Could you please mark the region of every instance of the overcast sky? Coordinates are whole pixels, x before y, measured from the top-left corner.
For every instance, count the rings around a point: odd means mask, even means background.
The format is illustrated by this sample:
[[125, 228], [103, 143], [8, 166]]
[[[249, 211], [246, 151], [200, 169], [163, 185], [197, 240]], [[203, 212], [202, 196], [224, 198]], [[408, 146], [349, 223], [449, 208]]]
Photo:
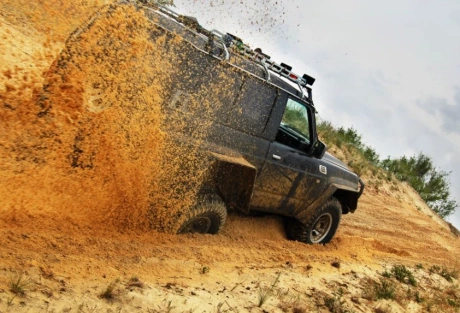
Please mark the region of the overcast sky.
[[[343, 0], [327, 1], [299, 0], [242, 0], [236, 1], [214, 0], [175, 0], [176, 10], [184, 14], [195, 16], [204, 27], [235, 34], [255, 48], [259, 47], [276, 61], [289, 64], [297, 74], [306, 73], [316, 78], [313, 90], [313, 97], [321, 119], [332, 122], [335, 126], [354, 127], [361, 134], [364, 142], [374, 148], [382, 158], [391, 157], [411, 156], [422, 152], [431, 157], [438, 168], [451, 173], [450, 178], [453, 198], [460, 201], [460, 0], [427, 1], [403, 0], [372, 1], [368, 0]], [[448, 219], [460, 230], [460, 209]]]

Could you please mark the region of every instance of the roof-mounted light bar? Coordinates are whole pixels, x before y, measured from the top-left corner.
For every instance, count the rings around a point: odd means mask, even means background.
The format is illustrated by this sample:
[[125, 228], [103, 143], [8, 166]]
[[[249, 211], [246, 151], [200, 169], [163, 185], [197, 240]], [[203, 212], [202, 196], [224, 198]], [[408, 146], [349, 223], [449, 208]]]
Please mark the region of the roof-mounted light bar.
[[302, 76], [292, 72], [292, 66], [288, 65], [284, 63], [278, 64], [275, 62], [270, 60], [271, 57], [266, 54], [264, 54], [260, 48], [252, 49], [247, 45], [242, 42], [239, 38], [231, 34], [227, 33], [227, 37], [223, 41], [229, 42], [228, 46], [232, 48], [234, 51], [248, 59], [255, 61], [262, 64], [263, 66], [285, 78], [303, 87], [311, 86], [315, 82], [314, 78], [306, 74]]

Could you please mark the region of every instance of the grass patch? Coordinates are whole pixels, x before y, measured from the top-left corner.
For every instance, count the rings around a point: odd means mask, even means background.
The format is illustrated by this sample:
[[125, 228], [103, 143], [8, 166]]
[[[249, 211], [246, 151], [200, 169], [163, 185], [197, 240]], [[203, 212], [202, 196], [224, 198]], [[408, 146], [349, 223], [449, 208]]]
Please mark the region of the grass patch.
[[395, 265], [391, 268], [390, 272], [386, 271], [382, 272], [381, 275], [386, 278], [394, 278], [400, 282], [403, 283], [414, 286], [414, 287], [417, 286], [417, 282], [413, 274], [408, 268], [403, 265]]
[[460, 308], [460, 300], [456, 299], [452, 299], [451, 298], [447, 299], [447, 301], [448, 305], [454, 308]]
[[446, 297], [446, 301], [449, 306], [457, 309], [460, 308], [460, 291], [458, 287], [459, 286], [453, 286], [445, 290]]
[[453, 282], [453, 279], [458, 279], [459, 274], [459, 270], [455, 268], [451, 269], [449, 269], [445, 266], [439, 267], [441, 266], [433, 265], [432, 265], [429, 270], [429, 273], [432, 274], [438, 274], [449, 282]]
[[273, 295], [274, 289], [278, 283], [281, 275], [279, 272], [274, 282], [268, 287], [259, 287], [258, 290], [258, 300], [257, 305], [258, 307], [262, 307], [271, 296]]
[[108, 300], [114, 300], [116, 297], [116, 287], [119, 281], [118, 279], [109, 284], [106, 288], [106, 289], [102, 291], [99, 295], [100, 298]]
[[386, 271], [385, 271], [381, 273], [382, 276], [386, 278], [391, 278], [392, 276], [392, 274], [390, 272]]
[[456, 269], [452, 269], [450, 270], [446, 267], [442, 267], [440, 272], [439, 275], [444, 278], [449, 282], [453, 282], [453, 279], [458, 279], [459, 271]]
[[413, 290], [409, 288], [407, 291], [407, 299], [412, 300], [419, 304], [425, 302], [425, 299], [418, 290], [414, 291]]
[[381, 281], [380, 279], [380, 283], [375, 282], [374, 287], [375, 295], [376, 299], [388, 299], [393, 300], [397, 297], [396, 296], [395, 294], [396, 290], [395, 286], [391, 281], [382, 279]]
[[379, 282], [373, 281], [371, 280], [368, 284], [367, 288], [365, 288], [364, 292], [363, 297], [371, 301], [383, 299], [394, 300], [396, 297], [396, 287], [394, 283], [390, 280], [386, 278], [381, 278]]
[[391, 272], [395, 279], [402, 283], [408, 284], [413, 286], [417, 286], [417, 282], [411, 271], [403, 265], [394, 265], [391, 270]]
[[14, 294], [18, 296], [24, 296], [27, 290], [28, 290], [28, 286], [34, 282], [29, 278], [25, 278], [22, 274], [17, 274], [15, 277], [11, 278], [11, 279], [8, 284], [9, 288], [10, 291]]

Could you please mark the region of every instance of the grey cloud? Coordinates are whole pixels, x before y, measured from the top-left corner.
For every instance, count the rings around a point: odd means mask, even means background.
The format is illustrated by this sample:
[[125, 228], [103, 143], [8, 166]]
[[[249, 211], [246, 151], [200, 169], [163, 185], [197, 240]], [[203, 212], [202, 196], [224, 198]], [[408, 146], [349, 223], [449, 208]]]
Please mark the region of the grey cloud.
[[454, 96], [453, 103], [449, 103], [449, 102], [446, 98], [431, 97], [418, 101], [418, 106], [422, 108], [427, 112], [431, 114], [435, 114], [436, 117], [441, 120], [442, 126], [445, 131], [452, 133], [460, 133], [460, 88], [455, 86], [455, 92]]

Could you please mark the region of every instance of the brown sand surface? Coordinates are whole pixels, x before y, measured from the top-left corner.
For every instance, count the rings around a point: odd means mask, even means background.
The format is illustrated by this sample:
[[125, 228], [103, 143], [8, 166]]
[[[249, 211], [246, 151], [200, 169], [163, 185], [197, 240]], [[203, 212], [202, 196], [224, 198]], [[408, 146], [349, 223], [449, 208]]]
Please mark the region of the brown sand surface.
[[[125, 115], [121, 111], [96, 113], [98, 118], [88, 117], [88, 107], [64, 101], [50, 110], [46, 118], [37, 117], [44, 108], [37, 105], [37, 99], [50, 66], [63, 47], [65, 40], [74, 28], [88, 18], [104, 1], [18, 1], [0, 0], [2, 7], [0, 18], [0, 184], [0, 312], [330, 312], [324, 298], [342, 289], [344, 304], [356, 312], [373, 312], [378, 305], [389, 306], [393, 312], [423, 312], [427, 307], [413, 301], [394, 303], [368, 301], [362, 298], [366, 279], [377, 279], [382, 271], [393, 264], [404, 264], [413, 268], [417, 265], [457, 267], [460, 254], [460, 243], [447, 224], [432, 213], [411, 188], [403, 184], [367, 188], [355, 213], [344, 216], [336, 237], [326, 246], [310, 246], [286, 240], [281, 217], [273, 216], [248, 217], [231, 215], [220, 235], [174, 235], [150, 230], [152, 223], [146, 215], [148, 204], [156, 196], [146, 186], [163, 174], [158, 165], [166, 140], [158, 126], [162, 120], [160, 112]], [[95, 159], [71, 159], [80, 143], [82, 149], [98, 149]], [[11, 292], [11, 282], [24, 281], [24, 295]], [[79, 133], [93, 136], [93, 141], [73, 142]], [[113, 286], [112, 299], [106, 299], [100, 295]], [[260, 306], [260, 298], [265, 290], [270, 290], [267, 301]], [[161, 87], [153, 86], [146, 94], [161, 94]], [[70, 167], [71, 160], [93, 167]], [[417, 279], [428, 280], [427, 274], [418, 273]], [[149, 123], [138, 126], [148, 116]], [[119, 134], [130, 133], [129, 140]], [[154, 172], [144, 169], [154, 166]]]

